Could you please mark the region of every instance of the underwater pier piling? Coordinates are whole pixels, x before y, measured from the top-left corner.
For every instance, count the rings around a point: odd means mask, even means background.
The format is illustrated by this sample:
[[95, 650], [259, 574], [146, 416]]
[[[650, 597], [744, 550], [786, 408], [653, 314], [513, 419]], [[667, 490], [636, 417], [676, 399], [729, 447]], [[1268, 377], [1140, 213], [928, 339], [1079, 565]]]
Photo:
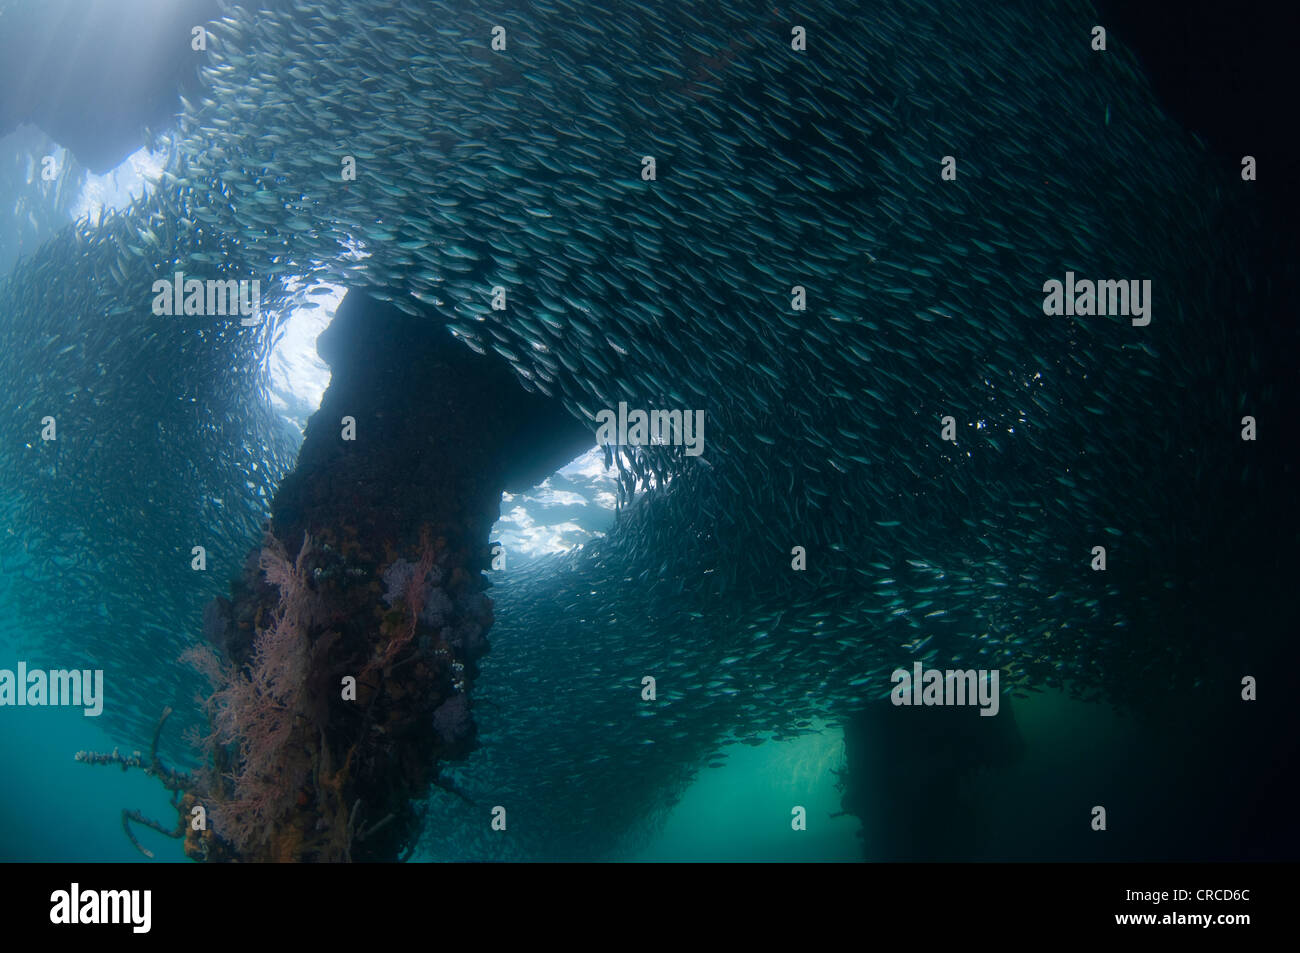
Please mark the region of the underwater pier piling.
[[250, 553], [228, 599], [218, 598], [204, 612], [205, 647], [186, 654], [213, 682], [207, 706], [212, 732], [205, 740], [208, 764], [186, 782], [183, 810], [186, 855], [204, 861], [393, 861], [413, 846], [421, 820], [415, 805], [438, 779], [439, 763], [464, 757], [476, 746], [471, 693], [494, 617], [484, 570], [490, 567], [489, 536], [504, 490], [531, 487], [594, 441], [555, 401], [523, 391], [501, 359], [474, 353], [454, 341], [434, 315], [414, 316], [350, 292], [317, 345], [334, 376], [307, 428], [297, 464], [275, 493], [264, 546]]

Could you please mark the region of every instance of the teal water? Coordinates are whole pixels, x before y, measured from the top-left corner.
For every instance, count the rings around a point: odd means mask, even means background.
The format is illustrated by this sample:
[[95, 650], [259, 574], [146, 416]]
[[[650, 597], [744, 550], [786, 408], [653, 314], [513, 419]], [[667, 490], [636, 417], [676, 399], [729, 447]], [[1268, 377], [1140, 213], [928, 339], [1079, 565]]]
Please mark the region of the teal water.
[[[729, 761], [721, 768], [704, 768], [682, 797], [652, 841], [626, 859], [643, 862], [684, 861], [769, 862], [858, 862], [862, 860], [858, 818], [846, 815], [833, 817], [841, 809], [833, 772], [842, 764], [842, 735], [838, 730], [827, 729], [786, 741], [770, 741], [760, 746], [733, 745], [725, 749]], [[792, 829], [792, 810], [796, 805], [806, 809], [807, 829]]]
[[[163, 788], [140, 772], [82, 765], [73, 760], [77, 750], [111, 751], [117, 743], [77, 708], [6, 708], [4, 732], [0, 732], [0, 764], [4, 765], [3, 794], [0, 798], [0, 861], [83, 862], [149, 862], [128, 841], [121, 828], [121, 811], [125, 806], [170, 826], [177, 817]], [[180, 842], [137, 827], [136, 836], [162, 861], [184, 861]], [[13, 668], [17, 659], [7, 653], [0, 656], [0, 668]], [[35, 658], [25, 657], [29, 664], [39, 664]]]

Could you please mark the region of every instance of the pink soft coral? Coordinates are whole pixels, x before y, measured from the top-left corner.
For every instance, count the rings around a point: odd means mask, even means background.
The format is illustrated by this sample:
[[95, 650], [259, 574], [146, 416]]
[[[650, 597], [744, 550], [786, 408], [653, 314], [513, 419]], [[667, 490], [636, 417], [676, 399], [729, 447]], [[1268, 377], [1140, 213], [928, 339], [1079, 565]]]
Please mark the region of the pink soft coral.
[[248, 664], [241, 669], [222, 664], [211, 651], [191, 649], [186, 656], [213, 681], [214, 692], [209, 701], [213, 744], [236, 746], [235, 768], [226, 776], [232, 785], [231, 796], [212, 806], [214, 826], [221, 836], [243, 851], [265, 838], [275, 821], [291, 808], [310, 771], [310, 762], [290, 742], [307, 704], [306, 679], [309, 660], [309, 632], [319, 610], [318, 600], [308, 581], [307, 562], [312, 552], [312, 539], [307, 535], [295, 562], [290, 562], [281, 543], [268, 533], [259, 562], [268, 582], [279, 587], [279, 602], [271, 624], [257, 632]]

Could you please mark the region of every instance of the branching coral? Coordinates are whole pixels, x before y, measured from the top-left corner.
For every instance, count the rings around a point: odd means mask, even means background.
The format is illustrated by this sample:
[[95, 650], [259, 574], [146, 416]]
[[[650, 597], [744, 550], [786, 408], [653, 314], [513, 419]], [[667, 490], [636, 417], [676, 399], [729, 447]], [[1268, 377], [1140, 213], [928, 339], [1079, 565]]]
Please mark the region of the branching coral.
[[131, 827], [132, 822], [142, 824], [175, 839], [185, 837], [185, 816], [177, 799], [194, 784], [194, 779], [188, 774], [167, 768], [157, 756], [158, 741], [164, 724], [172, 713], [172, 708], [168, 707], [163, 710], [154, 732], [147, 762], [138, 751], [127, 757], [122, 755], [115, 749], [110, 755], [82, 750], [76, 753], [75, 760], [88, 764], [118, 764], [124, 771], [133, 768], [139, 768], [148, 775], [159, 778], [167, 789], [173, 792], [172, 805], [178, 809], [178, 822], [174, 829], [169, 829], [160, 823], [143, 816], [139, 811], [127, 809], [122, 810], [122, 827], [130, 843], [145, 856], [152, 859], [155, 855], [137, 840]]
[[295, 561], [291, 562], [279, 541], [268, 533], [259, 561], [267, 581], [279, 588], [279, 602], [272, 622], [257, 633], [249, 663], [242, 668], [222, 663], [210, 649], [190, 649], [185, 658], [210, 677], [214, 691], [207, 703], [212, 732], [208, 740], [213, 747], [235, 746], [234, 761], [226, 775], [230, 795], [216, 798], [210, 812], [219, 835], [243, 851], [266, 839], [275, 823], [294, 807], [297, 795], [312, 770], [309, 757], [293, 740], [306, 721], [308, 663], [311, 650], [309, 632], [321, 609], [310, 583], [308, 563], [313, 553], [312, 538], [307, 535]]

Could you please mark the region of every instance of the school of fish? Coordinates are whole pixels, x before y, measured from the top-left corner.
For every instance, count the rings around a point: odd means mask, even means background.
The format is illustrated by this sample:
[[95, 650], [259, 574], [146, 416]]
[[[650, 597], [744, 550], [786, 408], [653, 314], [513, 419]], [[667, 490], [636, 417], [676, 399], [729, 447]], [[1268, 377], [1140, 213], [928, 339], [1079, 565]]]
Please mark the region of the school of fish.
[[[1177, 667], [1188, 648], [1149, 635], [1175, 582], [1160, 558], [1166, 526], [1207, 506], [1178, 468], [1180, 391], [1194, 383], [1227, 420], [1242, 412], [1250, 361], [1214, 336], [1234, 305], [1225, 276], [1242, 271], [1230, 232], [1245, 219], [1200, 145], [1163, 114], [1129, 51], [1089, 46], [1095, 15], [1086, 2], [760, 2], [608, 4], [545, 0], [507, 9], [473, 0], [302, 2], [226, 7], [197, 56], [203, 89], [159, 142], [167, 163], [149, 193], [124, 210], [65, 228], [0, 281], [4, 570], [22, 583], [25, 616], [51, 647], [101, 663], [119, 703], [107, 713], [125, 739], [147, 738], [161, 706], [187, 703], [198, 682], [173, 660], [197, 638], [202, 606], [236, 574], [301, 439], [268, 405], [267, 360], [286, 319], [329, 285], [356, 287], [412, 313], [437, 314], [465, 345], [509, 362], [523, 386], [553, 397], [594, 429], [597, 410], [627, 406], [705, 411], [703, 456], [662, 445], [618, 451], [622, 504], [613, 533], [570, 553], [512, 567], [493, 578], [497, 621], [475, 698], [483, 748], [450, 774], [471, 801], [433, 792], [426, 853], [441, 858], [608, 857], [661, 816], [697, 769], [727, 744], [795, 735], [888, 694], [890, 670], [912, 662], [1002, 668], [1004, 687], [1067, 686], [1087, 697], [1122, 696], [1154, 666]], [[261, 280], [264, 322], [153, 315], [151, 286], [173, 275]], [[1069, 271], [1084, 277], [1152, 280], [1152, 319], [1044, 316], [1042, 284]], [[488, 829], [490, 807], [508, 807], [509, 838]], [[1091, 571], [1093, 546], [1106, 546], [1113, 570]], [[40, 439], [45, 416], [56, 419], [57, 440]], [[206, 571], [191, 568], [196, 545], [207, 548]]]

